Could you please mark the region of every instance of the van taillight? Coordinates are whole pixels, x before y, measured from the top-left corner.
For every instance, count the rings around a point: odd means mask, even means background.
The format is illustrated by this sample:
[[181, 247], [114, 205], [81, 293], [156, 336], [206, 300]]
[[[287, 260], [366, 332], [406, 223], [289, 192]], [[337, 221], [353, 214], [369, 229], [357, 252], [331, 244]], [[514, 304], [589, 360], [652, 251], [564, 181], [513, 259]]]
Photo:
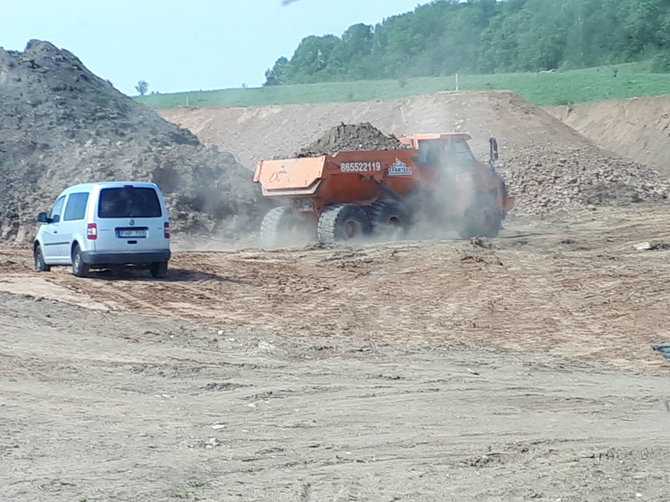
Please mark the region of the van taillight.
[[164, 238], [169, 239], [170, 237], [170, 226], [169, 222], [164, 222]]
[[97, 226], [97, 224], [93, 223], [89, 223], [87, 226], [87, 239], [92, 240], [96, 240], [98, 235]]

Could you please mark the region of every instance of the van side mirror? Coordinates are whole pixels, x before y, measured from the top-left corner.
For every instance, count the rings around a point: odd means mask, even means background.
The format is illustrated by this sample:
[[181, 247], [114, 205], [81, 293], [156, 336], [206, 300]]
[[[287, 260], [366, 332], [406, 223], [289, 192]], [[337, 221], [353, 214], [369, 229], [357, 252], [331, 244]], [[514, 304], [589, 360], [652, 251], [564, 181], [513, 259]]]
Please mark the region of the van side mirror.
[[36, 219], [38, 222], [47, 223], [48, 223], [48, 216], [46, 212], [41, 212], [37, 214]]
[[496, 138], [492, 137], [489, 139], [490, 147], [490, 162], [493, 162], [494, 160], [498, 160], [499, 156], [498, 151], [498, 146]]

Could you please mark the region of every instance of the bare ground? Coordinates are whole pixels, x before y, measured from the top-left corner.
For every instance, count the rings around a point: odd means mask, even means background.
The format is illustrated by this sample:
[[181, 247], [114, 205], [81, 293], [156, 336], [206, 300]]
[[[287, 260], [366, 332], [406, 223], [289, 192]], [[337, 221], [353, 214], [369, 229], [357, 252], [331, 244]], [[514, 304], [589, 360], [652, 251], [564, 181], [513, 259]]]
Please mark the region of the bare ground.
[[617, 100], [605, 100], [596, 102], [544, 108], [551, 114], [604, 148], [623, 156], [645, 164], [667, 175], [670, 173], [670, 95], [663, 95]]
[[[557, 215], [545, 220], [515, 218], [499, 239], [476, 241], [412, 241], [344, 247], [267, 251], [248, 249], [229, 251], [178, 251], [169, 278], [153, 282], [144, 270], [118, 275], [101, 272], [93, 279], [76, 279], [64, 268], [41, 274], [30, 271], [30, 255], [23, 247], [0, 250], [0, 318], [3, 334], [0, 355], [0, 422], [9, 433], [0, 437], [0, 485], [7, 500], [520, 500], [573, 501], [668, 500], [670, 452], [669, 362], [650, 349], [650, 344], [670, 341], [667, 329], [670, 295], [669, 204]], [[644, 240], [656, 245], [655, 250], [639, 251], [632, 246]]]

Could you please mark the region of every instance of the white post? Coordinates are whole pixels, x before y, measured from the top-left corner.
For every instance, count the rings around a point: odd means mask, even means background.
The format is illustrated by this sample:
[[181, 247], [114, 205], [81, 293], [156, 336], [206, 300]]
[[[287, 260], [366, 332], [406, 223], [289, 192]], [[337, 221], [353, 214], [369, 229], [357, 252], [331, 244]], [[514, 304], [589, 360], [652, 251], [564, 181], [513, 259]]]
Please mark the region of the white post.
[[455, 85], [456, 91], [459, 91], [459, 75], [457, 72], [455, 75]]

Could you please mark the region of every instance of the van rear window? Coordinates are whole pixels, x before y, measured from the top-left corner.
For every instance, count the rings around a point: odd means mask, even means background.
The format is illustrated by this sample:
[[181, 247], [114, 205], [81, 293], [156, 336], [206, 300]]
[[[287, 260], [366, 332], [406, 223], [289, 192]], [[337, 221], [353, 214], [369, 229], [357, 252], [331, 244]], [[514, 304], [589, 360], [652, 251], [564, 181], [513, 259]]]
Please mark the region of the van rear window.
[[161, 208], [157, 193], [153, 188], [135, 187], [120, 187], [118, 188], [105, 188], [100, 191], [98, 210], [98, 216], [101, 218], [141, 218], [158, 217], [162, 216]]

